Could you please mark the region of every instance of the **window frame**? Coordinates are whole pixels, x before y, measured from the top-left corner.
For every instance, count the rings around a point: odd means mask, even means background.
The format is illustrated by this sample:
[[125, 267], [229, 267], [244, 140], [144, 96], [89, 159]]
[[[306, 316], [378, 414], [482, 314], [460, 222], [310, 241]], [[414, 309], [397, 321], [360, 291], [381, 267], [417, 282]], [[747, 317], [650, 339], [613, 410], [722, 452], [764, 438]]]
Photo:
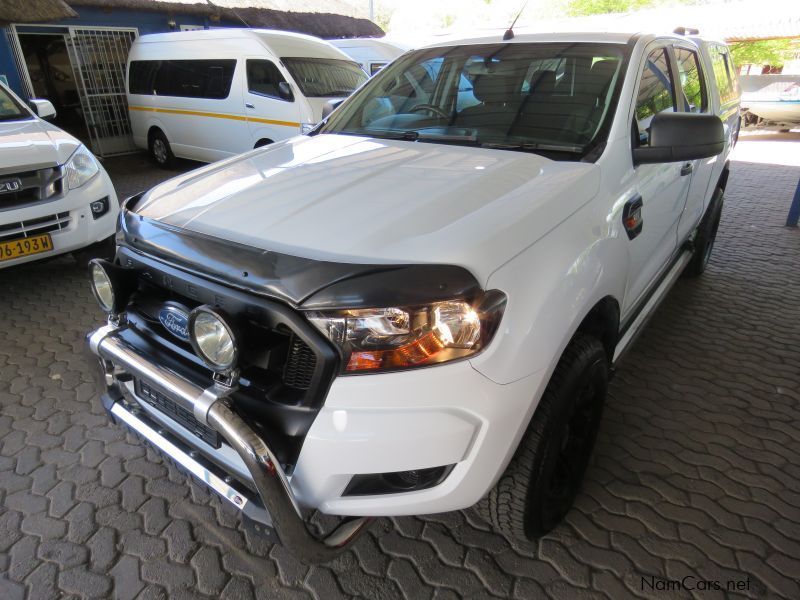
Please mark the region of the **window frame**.
[[[661, 50], [667, 58], [668, 66], [668, 73], [671, 81], [673, 109], [678, 109], [678, 105], [676, 85], [676, 81], [680, 81], [677, 66], [674, 55], [671, 51], [672, 40], [656, 40], [645, 47], [642, 59], [637, 70], [635, 88], [632, 95], [628, 120], [629, 135], [628, 136], [631, 141], [631, 153], [634, 148], [641, 147], [638, 145], [634, 145], [633, 141], [639, 139], [638, 135], [633, 135], [638, 132], [638, 120], [636, 116], [636, 111], [638, 104], [638, 98], [641, 85], [642, 77], [647, 66], [647, 62], [649, 57], [654, 51]], [[636, 124], [636, 132], [634, 132], [634, 124]], [[684, 112], [676, 110], [674, 112]]]
[[[168, 58], [170, 59], [143, 59], [131, 61], [128, 67], [127, 80], [127, 92], [131, 94], [170, 98], [185, 98], [195, 100], [223, 101], [230, 98], [240, 61], [236, 58], [202, 59]], [[157, 86], [163, 68], [174, 69], [176, 65], [170, 64], [181, 62], [209, 63], [216, 61], [222, 63], [233, 62], [232, 68], [226, 94], [220, 97], [212, 97], [205, 95], [180, 95], [160, 93]], [[149, 93], [131, 92], [131, 67], [135, 62], [150, 63], [158, 63], [150, 75]], [[210, 68], [220, 68], [223, 72], [222, 82], [225, 83], [224, 70], [224, 65], [207, 67]], [[170, 79], [174, 79], [175, 75], [167, 70]]]
[[[679, 49], [693, 53], [695, 57], [698, 70], [698, 78], [700, 83], [702, 104], [701, 110], [697, 113], [692, 114], [706, 114], [711, 112], [711, 98], [709, 92], [709, 87], [702, 59], [702, 55], [699, 48], [692, 47], [688, 44], [677, 41], [671, 45], [670, 50], [678, 82], [684, 95], [683, 85], [680, 81], [680, 69], [677, 55], [675, 51]], [[689, 110], [681, 110], [678, 112], [692, 112]]]

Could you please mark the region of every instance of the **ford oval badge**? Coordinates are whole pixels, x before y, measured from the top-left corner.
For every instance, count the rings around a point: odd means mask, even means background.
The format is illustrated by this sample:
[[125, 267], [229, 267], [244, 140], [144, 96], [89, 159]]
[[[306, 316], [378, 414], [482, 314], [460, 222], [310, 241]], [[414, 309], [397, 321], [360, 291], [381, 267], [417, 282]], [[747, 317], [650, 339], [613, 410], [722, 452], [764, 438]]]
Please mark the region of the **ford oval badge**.
[[159, 312], [158, 316], [161, 323], [167, 331], [177, 338], [185, 341], [189, 341], [189, 326], [188, 328], [189, 317], [188, 313], [184, 310], [173, 305], [165, 305]]

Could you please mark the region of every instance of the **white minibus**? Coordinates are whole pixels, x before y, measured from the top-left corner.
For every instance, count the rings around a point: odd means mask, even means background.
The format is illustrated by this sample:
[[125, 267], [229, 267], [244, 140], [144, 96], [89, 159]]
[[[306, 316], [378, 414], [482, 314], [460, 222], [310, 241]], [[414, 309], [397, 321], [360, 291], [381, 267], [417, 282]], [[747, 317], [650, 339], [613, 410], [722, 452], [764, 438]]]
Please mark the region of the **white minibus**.
[[133, 138], [137, 146], [147, 149], [156, 164], [167, 167], [175, 156], [207, 162], [218, 160], [309, 131], [322, 117], [322, 109], [327, 101], [348, 96], [368, 78], [360, 66], [331, 44], [315, 37], [280, 31], [226, 28], [147, 35], [139, 37], [132, 46], [128, 59], [127, 94]]
[[398, 57], [412, 48], [401, 43], [384, 39], [368, 38], [346, 38], [327, 40], [361, 65], [364, 70], [371, 76]]

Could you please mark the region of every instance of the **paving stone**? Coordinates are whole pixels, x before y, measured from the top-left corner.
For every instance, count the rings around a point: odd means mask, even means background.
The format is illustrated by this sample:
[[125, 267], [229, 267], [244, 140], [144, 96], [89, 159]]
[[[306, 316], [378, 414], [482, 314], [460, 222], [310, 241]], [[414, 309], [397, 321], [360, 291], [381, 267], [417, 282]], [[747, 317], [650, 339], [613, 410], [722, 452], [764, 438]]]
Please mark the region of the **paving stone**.
[[[510, 540], [494, 532], [471, 511], [378, 520], [350, 551], [328, 565], [309, 567], [281, 548], [244, 533], [236, 513], [107, 419], [95, 396], [94, 365], [83, 353], [84, 333], [102, 321], [81, 270], [68, 257], [1, 272], [0, 315], [5, 341], [0, 347], [0, 600], [98, 597], [126, 599], [235, 598], [367, 598], [424, 600], [454, 598], [670, 598], [642, 592], [641, 577], [671, 578], [689, 573], [706, 578], [751, 580], [747, 598], [800, 598], [800, 345], [800, 280], [797, 269], [800, 241], [798, 232], [782, 226], [800, 169], [734, 163], [718, 239], [708, 270], [701, 279], [678, 281], [612, 380], [597, 447], [584, 487], [565, 523], [536, 544]], [[121, 196], [180, 172], [153, 170], [142, 156], [106, 160]]]

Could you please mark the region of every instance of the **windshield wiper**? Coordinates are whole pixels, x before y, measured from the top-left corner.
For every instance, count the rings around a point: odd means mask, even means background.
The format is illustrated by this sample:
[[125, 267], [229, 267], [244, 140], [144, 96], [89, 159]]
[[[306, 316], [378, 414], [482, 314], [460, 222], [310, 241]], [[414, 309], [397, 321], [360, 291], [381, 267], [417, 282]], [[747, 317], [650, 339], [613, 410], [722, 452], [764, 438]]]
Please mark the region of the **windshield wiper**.
[[535, 143], [494, 142], [484, 142], [479, 145], [484, 148], [514, 150], [532, 152], [563, 152], [573, 154], [583, 154], [584, 150], [582, 146]]

